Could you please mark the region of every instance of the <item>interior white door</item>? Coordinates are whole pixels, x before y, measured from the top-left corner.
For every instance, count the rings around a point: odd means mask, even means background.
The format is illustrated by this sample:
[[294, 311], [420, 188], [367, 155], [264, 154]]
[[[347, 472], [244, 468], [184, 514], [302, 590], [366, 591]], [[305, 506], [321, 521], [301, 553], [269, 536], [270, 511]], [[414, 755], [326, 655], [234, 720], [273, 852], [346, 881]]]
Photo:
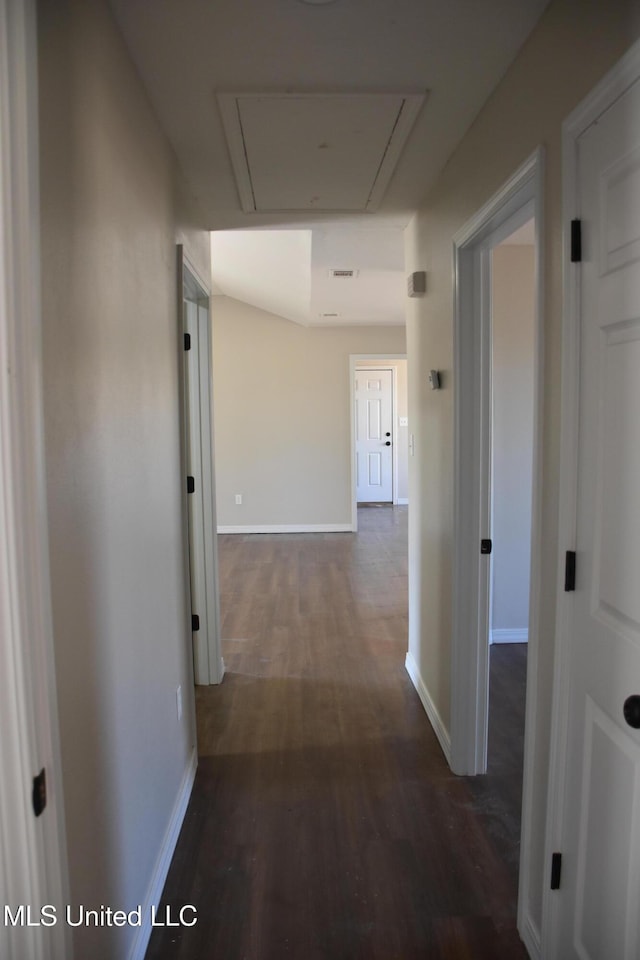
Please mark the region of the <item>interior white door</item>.
[[393, 502], [393, 382], [391, 369], [357, 369], [355, 373], [356, 472], [356, 498], [358, 502]]
[[203, 488], [203, 470], [201, 445], [200, 372], [200, 357], [198, 305], [187, 299], [184, 303], [184, 331], [190, 338], [190, 349], [185, 351], [185, 393], [187, 444], [187, 467], [188, 475], [195, 478], [195, 490], [188, 497], [188, 526], [191, 602], [192, 615], [198, 619], [194, 622], [193, 639], [194, 673], [196, 683], [209, 683], [209, 664], [207, 644], [208, 632], [208, 622], [205, 551]]
[[640, 84], [638, 80], [578, 138], [578, 191], [583, 233], [583, 261], [580, 267], [580, 365], [576, 559], [576, 584], [571, 613], [569, 717], [561, 884], [557, 892], [559, 925], [554, 954], [556, 960], [636, 960], [640, 955], [640, 472]]

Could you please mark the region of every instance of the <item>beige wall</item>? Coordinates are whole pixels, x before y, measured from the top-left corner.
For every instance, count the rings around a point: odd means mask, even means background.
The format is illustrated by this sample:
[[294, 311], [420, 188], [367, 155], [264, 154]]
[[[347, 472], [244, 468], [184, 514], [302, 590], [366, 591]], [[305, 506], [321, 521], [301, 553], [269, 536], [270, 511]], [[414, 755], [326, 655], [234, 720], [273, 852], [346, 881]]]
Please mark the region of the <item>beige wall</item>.
[[[178, 392], [179, 348], [176, 311], [176, 239], [183, 241], [205, 278], [209, 272], [208, 235], [196, 229], [193, 215], [175, 210], [180, 192], [173, 155], [157, 124], [108, 9], [103, 0], [44, 0], [39, 4], [42, 236], [42, 284], [46, 449], [55, 649], [72, 903], [93, 907], [105, 904], [130, 909], [145, 900], [158, 856], [194, 745], [192, 668], [184, 590]], [[74, 933], [77, 956], [104, 960], [127, 956], [136, 928], [78, 928]], [[177, 721], [176, 688], [181, 684], [185, 708], [182, 722]]]
[[535, 305], [535, 252], [533, 247], [525, 245], [505, 245], [495, 248], [492, 257], [492, 514], [492, 630], [523, 630], [528, 624], [530, 569], [533, 430], [533, 405]]
[[[527, 906], [534, 923], [540, 924], [543, 875], [542, 852], [546, 801], [556, 581], [562, 289], [561, 122], [630, 45], [640, 30], [640, 5], [623, 0], [552, 0], [542, 19], [452, 157], [406, 232], [406, 271], [428, 270], [428, 296], [408, 302], [409, 413], [416, 437], [416, 456], [410, 459], [410, 648], [424, 683], [447, 727], [450, 723], [451, 582], [453, 497], [452, 240], [455, 233], [498, 189], [539, 144], [546, 150], [545, 194], [545, 342], [544, 441], [542, 602], [540, 611], [538, 728], [535, 770], [532, 900]], [[427, 382], [430, 367], [445, 370], [444, 389], [432, 393]]]
[[[405, 352], [405, 335], [403, 327], [306, 328], [224, 296], [212, 299], [213, 326], [215, 438], [218, 521], [221, 526], [306, 525], [347, 524], [351, 522], [351, 476], [349, 354], [397, 354]], [[242, 506], [234, 505], [235, 493], [243, 494]]]

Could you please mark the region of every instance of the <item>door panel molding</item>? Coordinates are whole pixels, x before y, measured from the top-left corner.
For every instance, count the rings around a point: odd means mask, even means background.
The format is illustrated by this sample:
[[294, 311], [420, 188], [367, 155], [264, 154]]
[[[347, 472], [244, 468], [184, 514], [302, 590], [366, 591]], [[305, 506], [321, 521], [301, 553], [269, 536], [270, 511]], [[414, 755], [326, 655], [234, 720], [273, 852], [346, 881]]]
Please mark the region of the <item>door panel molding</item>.
[[[356, 496], [358, 502], [374, 502], [395, 503], [397, 490], [397, 438], [396, 421], [397, 367], [390, 365], [370, 368], [357, 365], [354, 374], [355, 379], [356, 439]], [[383, 449], [384, 435], [388, 426], [393, 444], [390, 449]], [[369, 374], [366, 387], [358, 383], [358, 374]], [[375, 488], [373, 495], [367, 496], [366, 486]], [[371, 442], [375, 443], [375, 448], [371, 449]], [[362, 405], [366, 403], [366, 411]]]

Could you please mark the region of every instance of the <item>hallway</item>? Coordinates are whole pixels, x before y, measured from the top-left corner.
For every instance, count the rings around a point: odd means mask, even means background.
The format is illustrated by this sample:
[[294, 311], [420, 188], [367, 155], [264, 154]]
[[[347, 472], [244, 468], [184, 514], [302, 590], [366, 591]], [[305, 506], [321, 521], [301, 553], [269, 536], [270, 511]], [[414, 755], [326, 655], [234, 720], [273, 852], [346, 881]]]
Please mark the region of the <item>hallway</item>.
[[[517, 884], [517, 819], [505, 812], [505, 802], [490, 795], [491, 777], [475, 784], [451, 775], [404, 666], [407, 629], [407, 509], [361, 508], [358, 534], [222, 536], [220, 540], [222, 627], [227, 674], [221, 687], [197, 688], [199, 764], [194, 790], [165, 889], [165, 902], [178, 909], [187, 902], [199, 909], [196, 927], [153, 932], [147, 960], [277, 960], [288, 957], [298, 960], [516, 960], [527, 956], [515, 928]], [[514, 758], [505, 757], [499, 738], [492, 741], [492, 765], [498, 779], [513, 786]], [[514, 721], [492, 704], [492, 716], [503, 729]], [[504, 707], [518, 713], [518, 696]]]

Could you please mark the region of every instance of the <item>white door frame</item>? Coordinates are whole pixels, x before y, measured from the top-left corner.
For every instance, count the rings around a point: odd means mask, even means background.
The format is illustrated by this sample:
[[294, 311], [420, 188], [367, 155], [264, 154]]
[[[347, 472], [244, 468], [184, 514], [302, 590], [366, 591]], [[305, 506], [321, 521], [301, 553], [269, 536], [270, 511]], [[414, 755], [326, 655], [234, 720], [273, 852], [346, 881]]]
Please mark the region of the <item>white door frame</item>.
[[[29, 904], [37, 921], [41, 905], [54, 905], [60, 919], [69, 897], [51, 610], [42, 407], [36, 17], [33, 0], [0, 0], [0, 393], [0, 770], [0, 885], [5, 903], [13, 908]], [[6, 926], [0, 916], [0, 955], [9, 959], [65, 960], [73, 955], [66, 923], [43, 927]], [[48, 804], [36, 820], [31, 797], [33, 776], [45, 768]]]
[[392, 503], [397, 505], [398, 474], [397, 433], [397, 365], [392, 361], [408, 359], [406, 354], [389, 353], [391, 354], [354, 354], [349, 356], [349, 372], [350, 432], [351, 468], [351, 531], [356, 533], [358, 528], [357, 515], [357, 482], [356, 449], [355, 396], [355, 372], [357, 367], [366, 367], [367, 362], [374, 362], [379, 365], [387, 363], [392, 372], [393, 438], [392, 477]]
[[[560, 482], [558, 526], [558, 564], [553, 693], [545, 854], [545, 863], [549, 869], [553, 852], [562, 850], [565, 827], [566, 765], [568, 747], [572, 602], [573, 594], [562, 591], [566, 550], [575, 549], [577, 517], [579, 391], [580, 337], [580, 265], [570, 263], [570, 222], [580, 215], [577, 171], [578, 139], [592, 123], [622, 95], [629, 86], [640, 78], [640, 41], [638, 41], [568, 117], [563, 124], [563, 313]], [[543, 896], [542, 955], [550, 958], [557, 957], [559, 927], [558, 898], [545, 882]]]
[[[195, 494], [202, 497], [203, 522], [201, 543], [195, 560], [201, 567], [201, 581], [205, 586], [206, 619], [207, 638], [200, 648], [200, 655], [194, 658], [194, 678], [196, 685], [220, 684], [224, 675], [224, 664], [221, 651], [217, 534], [215, 487], [213, 426], [212, 345], [210, 290], [184, 252], [183, 247], [178, 244], [178, 290], [180, 394], [182, 410], [182, 448], [184, 559], [186, 598], [191, 597], [190, 564], [188, 535], [189, 521], [186, 480], [187, 472], [187, 405], [185, 401], [185, 385], [183, 333], [183, 300], [187, 299], [198, 304], [197, 316], [199, 345], [199, 393], [200, 423], [199, 440], [202, 467], [200, 476], [195, 476]], [[186, 627], [190, 646], [192, 641], [191, 609], [188, 603], [188, 620]]]
[[487, 760], [489, 663], [488, 625], [489, 563], [480, 553], [480, 539], [490, 537], [491, 319], [490, 250], [518, 225], [535, 216], [536, 276], [532, 514], [529, 628], [518, 927], [525, 942], [529, 942], [526, 909], [528, 902], [538, 675], [538, 643], [541, 569], [542, 411], [544, 394], [543, 347], [543, 172], [544, 154], [539, 147], [475, 216], [453, 238], [454, 281], [454, 525], [451, 696], [451, 768], [460, 776], [485, 773]]

